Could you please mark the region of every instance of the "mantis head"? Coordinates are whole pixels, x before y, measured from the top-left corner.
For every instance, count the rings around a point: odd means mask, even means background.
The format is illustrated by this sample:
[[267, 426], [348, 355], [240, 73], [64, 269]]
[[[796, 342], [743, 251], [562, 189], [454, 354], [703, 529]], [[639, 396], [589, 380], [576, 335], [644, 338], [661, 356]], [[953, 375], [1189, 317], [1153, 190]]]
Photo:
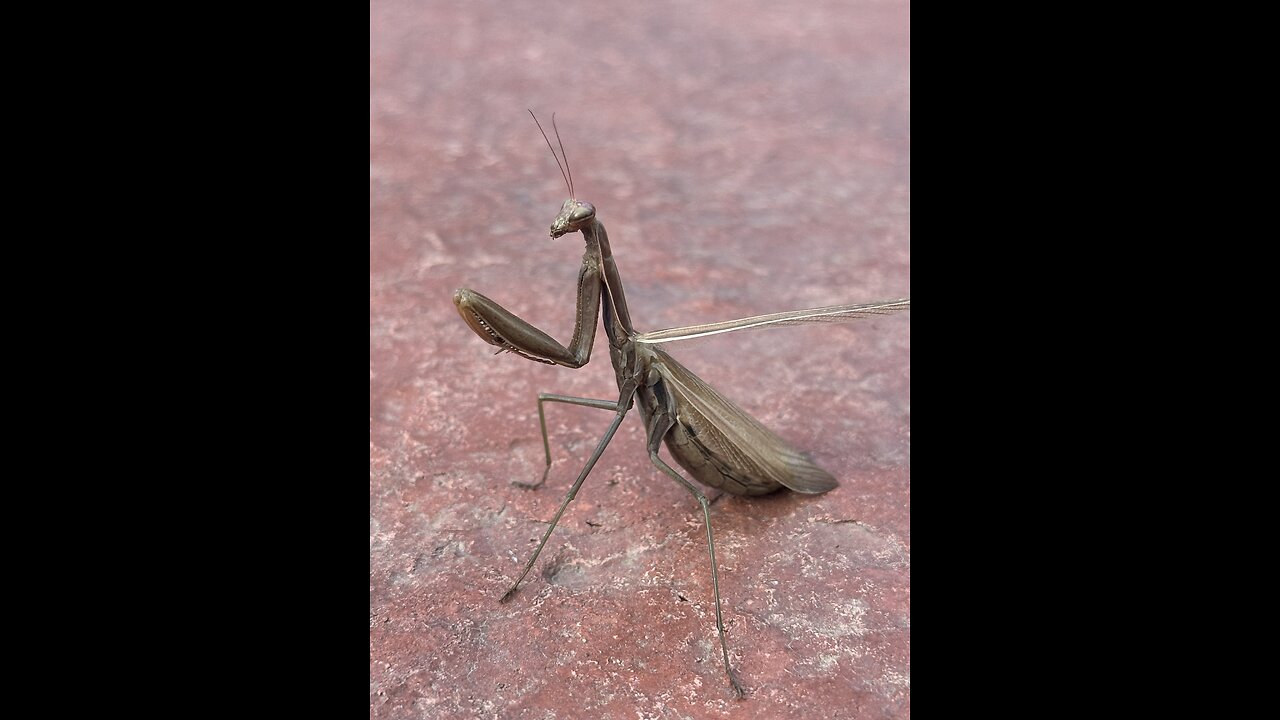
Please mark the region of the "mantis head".
[[594, 221], [596, 212], [594, 206], [588, 202], [570, 199], [564, 202], [559, 214], [553, 222], [550, 228], [550, 237], [555, 238], [587, 227]]
[[[589, 203], [575, 199], [571, 172], [568, 168], [568, 160], [562, 142], [560, 143], [561, 155], [565, 158], [562, 166], [560, 160], [535, 115], [530, 109], [530, 114], [534, 119], [561, 171], [571, 198], [565, 201], [558, 215], [553, 222], [550, 229], [550, 237], [554, 239], [574, 231], [578, 231], [590, 226], [595, 217], [595, 207]], [[553, 113], [552, 122], [558, 142], [560, 142], [559, 132], [555, 127], [555, 117]]]

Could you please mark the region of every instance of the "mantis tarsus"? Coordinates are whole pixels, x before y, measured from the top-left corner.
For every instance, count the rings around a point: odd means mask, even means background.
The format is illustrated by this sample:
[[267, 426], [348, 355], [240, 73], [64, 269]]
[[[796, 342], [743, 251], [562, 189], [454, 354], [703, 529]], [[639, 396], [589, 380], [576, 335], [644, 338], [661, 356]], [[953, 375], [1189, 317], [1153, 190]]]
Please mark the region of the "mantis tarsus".
[[659, 456], [659, 447], [664, 441], [675, 462], [699, 483], [738, 495], [761, 495], [785, 488], [805, 494], [823, 493], [838, 486], [835, 479], [663, 351], [657, 344], [707, 335], [777, 325], [842, 321], [909, 310], [909, 299], [784, 312], [718, 323], [639, 333], [633, 328], [619, 272], [604, 228], [591, 204], [575, 198], [566, 155], [561, 170], [570, 194], [550, 228], [551, 239], [579, 230], [587, 243], [578, 279], [575, 328], [567, 347], [483, 295], [465, 288], [454, 292], [454, 303], [465, 322], [486, 342], [530, 360], [578, 369], [589, 361], [596, 330], [596, 318], [603, 303], [603, 324], [619, 391], [617, 401], [539, 393], [538, 410], [547, 467], [538, 483], [514, 483], [530, 489], [545, 483], [551, 464], [543, 403], [556, 402], [614, 411], [615, 417], [565, 497], [519, 577], [500, 600], [509, 600], [535, 563], [554, 528], [633, 405], [638, 408], [646, 428], [650, 462], [692, 494], [701, 506], [708, 540], [717, 628], [726, 675], [739, 699], [745, 695], [729, 662], [718, 584], [718, 572], [707, 496]]

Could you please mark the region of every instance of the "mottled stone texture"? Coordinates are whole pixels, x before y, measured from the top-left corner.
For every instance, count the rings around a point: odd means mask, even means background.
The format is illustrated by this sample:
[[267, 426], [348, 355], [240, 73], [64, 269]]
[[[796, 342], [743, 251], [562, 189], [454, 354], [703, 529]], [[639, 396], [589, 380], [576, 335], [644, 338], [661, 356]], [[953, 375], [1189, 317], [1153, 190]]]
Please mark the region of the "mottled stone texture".
[[422, 3], [371, 2], [370, 205], [370, 717], [494, 717], [499, 718], [908, 717], [910, 713], [910, 313], [851, 324], [741, 333], [667, 346], [679, 360], [836, 475], [842, 486], [823, 496], [726, 497], [712, 506], [731, 655], [749, 697], [734, 701], [719, 665], [705, 536], [695, 500], [648, 464], [638, 414], [628, 418], [560, 525], [527, 583], [508, 605], [497, 603], [611, 418], [605, 411], [559, 405], [547, 408], [554, 464], [547, 487], [525, 492], [508, 482], [537, 479], [544, 465], [534, 400], [538, 391], [616, 399], [616, 387], [601, 333], [590, 365], [577, 371], [494, 354], [456, 315], [450, 295], [458, 286], [478, 289], [565, 343], [570, 335], [581, 235], [548, 240], [547, 229], [567, 192], [525, 108], [558, 118], [580, 198], [594, 203], [610, 234], [637, 326], [652, 329], [804, 307], [909, 296], [909, 7], [902, 2], [774, 1], [519, 3], [492, 0]]

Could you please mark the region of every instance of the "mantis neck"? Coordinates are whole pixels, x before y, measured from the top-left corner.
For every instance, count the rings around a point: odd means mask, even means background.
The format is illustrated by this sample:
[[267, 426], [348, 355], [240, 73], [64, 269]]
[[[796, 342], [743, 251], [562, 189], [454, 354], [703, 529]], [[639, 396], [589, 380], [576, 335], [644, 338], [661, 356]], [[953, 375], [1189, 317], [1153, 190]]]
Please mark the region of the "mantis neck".
[[[591, 226], [582, 230], [588, 244], [596, 243], [599, 247], [605, 280], [607, 309], [611, 308], [615, 321], [627, 338], [635, 334], [631, 321], [622, 283], [616, 264], [613, 258], [605, 227], [596, 219]], [[616, 344], [620, 339], [607, 316], [605, 322], [605, 329], [612, 343]]]

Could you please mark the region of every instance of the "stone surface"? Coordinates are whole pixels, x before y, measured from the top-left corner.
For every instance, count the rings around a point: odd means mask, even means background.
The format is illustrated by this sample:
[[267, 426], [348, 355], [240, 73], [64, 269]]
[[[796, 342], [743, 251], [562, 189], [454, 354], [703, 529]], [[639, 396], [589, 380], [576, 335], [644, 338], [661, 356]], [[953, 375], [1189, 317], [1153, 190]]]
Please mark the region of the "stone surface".
[[896, 718], [910, 715], [910, 313], [851, 324], [748, 332], [667, 345], [674, 356], [838, 477], [842, 487], [821, 496], [724, 497], [712, 508], [731, 657], [749, 697], [733, 699], [720, 666], [703, 526], [695, 500], [648, 464], [638, 413], [627, 418], [511, 603], [498, 602], [609, 422], [607, 411], [548, 405], [553, 467], [546, 487], [526, 492], [508, 482], [536, 480], [544, 466], [535, 405], [538, 391], [617, 399], [602, 332], [590, 364], [577, 371], [493, 353], [455, 314], [451, 293], [471, 286], [566, 343], [571, 331], [581, 235], [548, 240], [547, 228], [568, 191], [525, 108], [558, 119], [580, 198], [592, 202], [609, 231], [637, 327], [653, 329], [803, 307], [909, 296], [909, 5], [897, 2], [515, 3], [480, 0], [451, 3], [371, 3], [370, 194], [370, 717], [691, 718], [715, 717]]

